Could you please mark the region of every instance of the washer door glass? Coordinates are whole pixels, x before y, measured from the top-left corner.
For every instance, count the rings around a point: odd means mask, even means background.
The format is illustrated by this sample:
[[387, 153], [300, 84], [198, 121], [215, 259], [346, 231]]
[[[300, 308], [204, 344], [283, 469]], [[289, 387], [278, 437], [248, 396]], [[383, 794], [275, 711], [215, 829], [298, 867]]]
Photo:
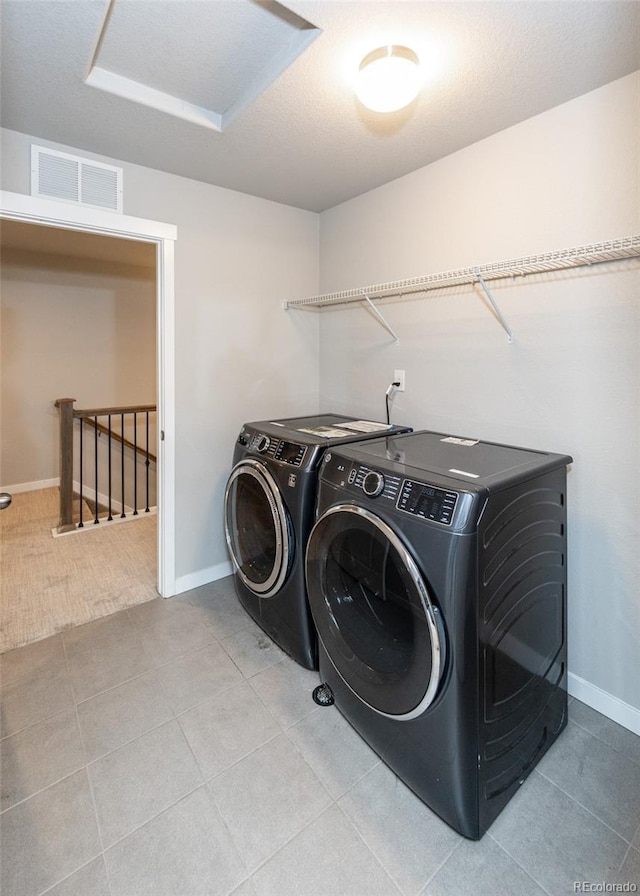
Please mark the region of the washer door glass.
[[444, 664], [444, 634], [441, 620], [416, 563], [397, 534], [379, 518], [363, 508], [346, 504], [333, 507], [320, 517], [309, 538], [306, 562], [307, 588], [312, 614], [321, 640], [331, 662], [350, 689], [371, 708], [394, 718], [412, 718], [422, 713], [435, 697]]
[[237, 573], [248, 588], [259, 596], [268, 597], [277, 592], [287, 577], [293, 548], [292, 528], [276, 482], [265, 466], [257, 461], [245, 460], [235, 466], [228, 480], [225, 495], [225, 530], [227, 543]]

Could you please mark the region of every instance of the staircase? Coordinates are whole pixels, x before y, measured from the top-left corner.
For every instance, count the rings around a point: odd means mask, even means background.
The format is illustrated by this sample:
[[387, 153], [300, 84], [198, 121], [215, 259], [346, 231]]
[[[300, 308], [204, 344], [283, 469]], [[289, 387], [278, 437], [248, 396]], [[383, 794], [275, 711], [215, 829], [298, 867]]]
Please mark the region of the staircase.
[[156, 413], [156, 405], [123, 406], [104, 408], [78, 409], [74, 407], [75, 399], [63, 398], [54, 402], [60, 413], [60, 514], [56, 535], [83, 528], [88, 521], [94, 524], [135, 517], [142, 513], [150, 513], [155, 502], [157, 459], [150, 449], [155, 430], [150, 428], [150, 416]]

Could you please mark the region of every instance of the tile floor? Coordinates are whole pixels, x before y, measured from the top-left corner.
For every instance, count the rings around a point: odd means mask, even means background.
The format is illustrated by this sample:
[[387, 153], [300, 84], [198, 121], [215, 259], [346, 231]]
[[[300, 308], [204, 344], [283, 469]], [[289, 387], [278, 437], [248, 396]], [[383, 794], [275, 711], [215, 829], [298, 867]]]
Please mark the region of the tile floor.
[[575, 882], [640, 885], [640, 739], [572, 699], [569, 727], [480, 842], [465, 841], [436, 817], [401, 784], [333, 708], [319, 708], [310, 697], [318, 676], [300, 668], [274, 646], [238, 605], [230, 578], [169, 600], [157, 599], [5, 654], [0, 659], [2, 710], [1, 885], [6, 896], [219, 896], [377, 896], [538, 896], [577, 893]]

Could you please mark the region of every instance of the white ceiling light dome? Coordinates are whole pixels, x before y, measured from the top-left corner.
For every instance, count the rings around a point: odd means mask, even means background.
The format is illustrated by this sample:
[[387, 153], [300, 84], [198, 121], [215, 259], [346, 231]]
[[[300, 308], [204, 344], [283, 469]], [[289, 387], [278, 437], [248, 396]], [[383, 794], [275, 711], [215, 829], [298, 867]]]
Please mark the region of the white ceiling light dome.
[[417, 54], [409, 48], [401, 45], [389, 45], [375, 49], [366, 55], [360, 64], [356, 84], [356, 94], [361, 103], [372, 111], [385, 113], [399, 110], [411, 103], [419, 93], [423, 80], [423, 75]]

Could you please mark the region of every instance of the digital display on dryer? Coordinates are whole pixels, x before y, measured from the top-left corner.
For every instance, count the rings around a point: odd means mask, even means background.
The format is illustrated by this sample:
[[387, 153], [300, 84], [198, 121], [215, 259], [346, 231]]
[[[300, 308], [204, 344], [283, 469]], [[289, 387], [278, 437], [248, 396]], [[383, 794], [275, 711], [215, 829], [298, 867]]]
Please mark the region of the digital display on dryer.
[[404, 479], [397, 503], [398, 509], [419, 517], [431, 520], [447, 525], [451, 524], [452, 519], [458, 497], [457, 493], [442, 490], [428, 484]]
[[304, 458], [306, 451], [306, 446], [298, 444], [281, 441], [278, 445], [275, 454], [275, 459], [288, 464], [296, 466], [300, 466]]

